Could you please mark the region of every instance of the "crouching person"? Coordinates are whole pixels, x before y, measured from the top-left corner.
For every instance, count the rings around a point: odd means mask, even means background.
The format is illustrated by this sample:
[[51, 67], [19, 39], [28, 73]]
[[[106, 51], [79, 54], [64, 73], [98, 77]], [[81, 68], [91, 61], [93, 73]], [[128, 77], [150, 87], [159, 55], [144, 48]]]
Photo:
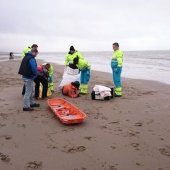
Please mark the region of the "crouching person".
[[40, 89], [39, 91], [40, 87], [40, 82], [42, 85], [42, 99], [43, 99], [47, 98], [48, 82], [49, 73], [48, 72], [49, 66], [47, 65], [41, 65], [37, 67], [38, 73], [37, 78], [35, 80], [35, 98], [38, 99], [39, 97]]
[[80, 83], [77, 81], [73, 82], [72, 82], [64, 86], [63, 86], [62, 90], [62, 94], [68, 96], [72, 98], [75, 98], [79, 96], [79, 89]]
[[33, 107], [39, 107], [40, 105], [36, 103], [35, 104], [34, 95], [34, 81], [37, 76], [37, 64], [35, 59], [36, 55], [37, 57], [38, 51], [37, 49], [32, 49], [31, 52], [27, 53], [25, 57], [23, 59], [20, 66], [19, 71], [18, 73], [21, 74], [24, 82], [25, 88], [25, 92], [23, 100], [23, 111], [32, 111], [34, 110]]

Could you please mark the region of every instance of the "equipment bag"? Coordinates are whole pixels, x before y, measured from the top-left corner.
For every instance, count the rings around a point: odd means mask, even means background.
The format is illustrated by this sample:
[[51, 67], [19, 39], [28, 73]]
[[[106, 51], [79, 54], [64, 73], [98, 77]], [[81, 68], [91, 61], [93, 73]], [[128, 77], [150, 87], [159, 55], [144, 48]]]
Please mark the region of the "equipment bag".
[[95, 85], [91, 93], [91, 99], [94, 100], [109, 100], [113, 98], [114, 96], [114, 89], [113, 87], [109, 87], [100, 85]]

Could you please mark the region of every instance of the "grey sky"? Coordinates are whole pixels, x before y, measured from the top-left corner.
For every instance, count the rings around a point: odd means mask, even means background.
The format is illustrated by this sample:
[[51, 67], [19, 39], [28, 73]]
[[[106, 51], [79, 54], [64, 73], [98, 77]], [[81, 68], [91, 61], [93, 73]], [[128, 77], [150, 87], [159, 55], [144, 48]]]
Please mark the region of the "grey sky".
[[85, 51], [98, 51], [111, 50], [111, 44], [116, 41], [119, 42], [123, 50], [166, 50], [170, 49], [170, 24], [169, 20], [170, 12], [170, 0], [141, 0], [143, 1], [135, 0], [26, 0], [0, 0], [0, 51], [20, 51], [25, 47], [34, 43], [38, 43], [40, 51], [67, 51], [70, 45], [74, 45], [78, 50]]

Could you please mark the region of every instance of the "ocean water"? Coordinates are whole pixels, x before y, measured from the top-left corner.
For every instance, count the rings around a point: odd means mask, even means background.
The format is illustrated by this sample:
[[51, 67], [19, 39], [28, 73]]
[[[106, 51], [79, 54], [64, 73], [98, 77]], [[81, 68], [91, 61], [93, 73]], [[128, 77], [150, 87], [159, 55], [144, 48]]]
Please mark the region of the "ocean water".
[[[158, 81], [163, 83], [170, 84], [170, 51], [125, 51], [124, 54], [124, 60], [122, 74], [123, 77], [130, 78], [138, 79], [151, 80]], [[113, 52], [82, 52], [83, 55], [88, 61], [91, 65], [91, 69], [93, 70], [107, 72], [111, 73], [112, 72], [111, 67], [110, 65]], [[65, 57], [66, 53], [62, 52], [61, 53], [57, 52], [55, 53], [40, 53], [37, 59], [42, 59], [46, 61], [47, 62], [52, 62], [58, 64], [64, 64]], [[4, 54], [2, 56], [1, 53], [0, 54], [0, 59], [2, 59], [1, 57], [3, 56], [4, 58]], [[15, 55], [19, 56], [19, 52]]]

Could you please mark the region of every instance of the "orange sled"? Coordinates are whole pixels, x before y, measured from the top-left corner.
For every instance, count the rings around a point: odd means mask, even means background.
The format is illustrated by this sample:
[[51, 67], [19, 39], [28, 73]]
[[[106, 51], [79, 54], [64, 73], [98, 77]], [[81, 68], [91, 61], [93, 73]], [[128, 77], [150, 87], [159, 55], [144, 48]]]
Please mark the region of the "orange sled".
[[78, 109], [77, 107], [65, 100], [60, 98], [55, 98], [53, 99], [48, 99], [48, 105], [54, 113], [60, 120], [62, 123], [67, 124], [77, 124], [83, 122], [86, 117], [86, 114]]

